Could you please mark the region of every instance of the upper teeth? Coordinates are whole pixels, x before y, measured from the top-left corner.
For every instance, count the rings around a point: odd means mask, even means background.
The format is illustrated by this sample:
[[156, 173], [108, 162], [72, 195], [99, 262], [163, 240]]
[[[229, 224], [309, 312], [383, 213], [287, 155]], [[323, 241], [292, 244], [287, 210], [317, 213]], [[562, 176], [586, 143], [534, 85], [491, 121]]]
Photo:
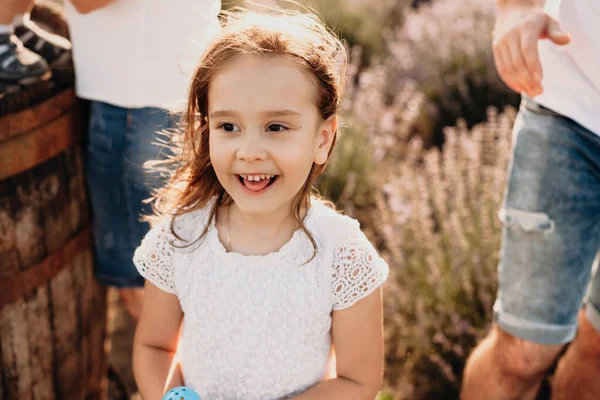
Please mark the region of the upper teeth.
[[258, 181], [264, 179], [270, 179], [275, 176], [273, 175], [240, 175], [242, 178], [251, 181]]

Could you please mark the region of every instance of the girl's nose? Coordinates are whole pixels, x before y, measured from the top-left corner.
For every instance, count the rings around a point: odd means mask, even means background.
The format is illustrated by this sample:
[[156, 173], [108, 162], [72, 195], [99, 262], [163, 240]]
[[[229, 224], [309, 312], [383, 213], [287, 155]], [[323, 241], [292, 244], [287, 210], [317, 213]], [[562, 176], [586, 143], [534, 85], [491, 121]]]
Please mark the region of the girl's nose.
[[237, 150], [236, 155], [238, 159], [243, 160], [248, 162], [264, 160], [267, 156], [267, 153], [263, 145], [263, 141], [260, 135], [246, 134], [241, 139], [240, 144]]

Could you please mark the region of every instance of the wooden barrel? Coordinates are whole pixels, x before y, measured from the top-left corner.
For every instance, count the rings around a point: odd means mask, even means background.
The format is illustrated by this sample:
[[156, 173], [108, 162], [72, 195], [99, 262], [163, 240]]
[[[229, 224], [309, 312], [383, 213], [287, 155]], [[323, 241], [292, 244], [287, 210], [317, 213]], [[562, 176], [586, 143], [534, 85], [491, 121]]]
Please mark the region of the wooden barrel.
[[93, 399], [104, 398], [107, 357], [105, 349], [106, 325], [106, 292], [94, 278], [89, 208], [86, 193], [80, 140], [84, 131], [84, 109], [70, 88], [31, 108], [0, 118], [0, 396], [0, 400]]

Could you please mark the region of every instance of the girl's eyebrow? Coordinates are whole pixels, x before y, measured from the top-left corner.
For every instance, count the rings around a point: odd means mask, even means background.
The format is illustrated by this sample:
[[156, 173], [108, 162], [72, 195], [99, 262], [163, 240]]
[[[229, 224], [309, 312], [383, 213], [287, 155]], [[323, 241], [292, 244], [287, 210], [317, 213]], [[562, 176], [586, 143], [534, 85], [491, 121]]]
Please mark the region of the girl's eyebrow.
[[[288, 110], [284, 109], [285, 110], [279, 110], [265, 111], [258, 113], [262, 116], [274, 117], [281, 116], [301, 116], [302, 114], [298, 112], [292, 110]], [[209, 114], [209, 118], [229, 117], [233, 117], [238, 115], [238, 113], [234, 111], [226, 110], [217, 110]]]
[[259, 114], [266, 116], [272, 117], [281, 116], [301, 116], [302, 114], [298, 112], [290, 110], [274, 110], [272, 111], [268, 111], [262, 112]]
[[237, 116], [237, 114], [235, 111], [223, 110], [219, 110], [217, 111], [213, 111], [213, 112], [209, 114], [209, 118], [229, 117]]

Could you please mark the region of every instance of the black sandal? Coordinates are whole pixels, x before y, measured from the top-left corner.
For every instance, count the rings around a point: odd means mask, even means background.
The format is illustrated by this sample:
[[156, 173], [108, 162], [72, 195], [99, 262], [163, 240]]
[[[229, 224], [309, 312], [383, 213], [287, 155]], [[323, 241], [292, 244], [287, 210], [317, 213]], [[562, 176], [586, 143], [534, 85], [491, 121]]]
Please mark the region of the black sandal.
[[45, 60], [37, 54], [24, 47], [20, 40], [13, 34], [8, 33], [4, 34], [0, 34], [0, 79], [11, 82], [17, 82], [21, 84], [27, 84], [35, 81], [47, 74], [50, 75], [49, 68]]
[[31, 20], [26, 20], [22, 25], [15, 27], [15, 34], [26, 48], [40, 55], [47, 63], [51, 68], [59, 65], [63, 66], [70, 62], [71, 54], [71, 42], [65, 38], [47, 31], [43, 29]]

